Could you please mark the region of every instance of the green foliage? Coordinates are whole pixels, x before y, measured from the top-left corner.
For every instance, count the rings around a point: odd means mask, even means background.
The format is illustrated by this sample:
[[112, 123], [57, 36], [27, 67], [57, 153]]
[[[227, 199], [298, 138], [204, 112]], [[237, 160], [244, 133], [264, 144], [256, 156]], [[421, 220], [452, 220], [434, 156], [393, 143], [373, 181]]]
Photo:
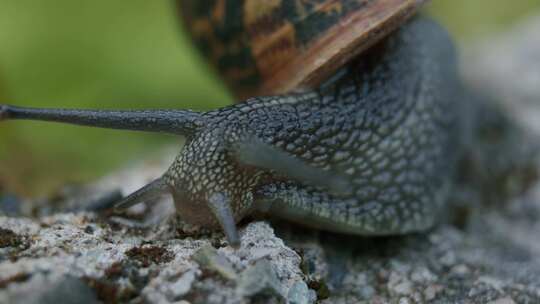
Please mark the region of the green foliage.
[[[172, 1], [162, 0], [102, 0], [84, 1], [62, 0], [0, 0], [0, 97], [0, 101], [18, 105], [48, 107], [133, 108], [183, 108], [208, 109], [231, 103], [231, 99], [193, 50], [176, 17], [176, 10]], [[124, 161], [139, 159], [143, 154], [158, 150], [164, 143], [180, 143], [178, 139], [171, 137], [31, 122], [8, 122], [0, 125], [0, 182], [21, 193], [31, 194], [47, 192], [69, 181], [84, 181], [112, 170]], [[540, 5], [537, 0], [435, 0], [428, 8], [429, 12], [460, 36], [469, 36], [493, 29], [497, 30]]]
[[479, 36], [485, 35], [493, 32], [502, 31], [517, 20], [524, 18], [529, 15], [538, 14], [540, 7], [540, 1], [536, 0], [436, 0], [432, 0], [428, 6], [428, 11], [434, 18], [442, 23], [455, 35], [459, 38], [467, 40]]
[[[67, 0], [39, 1], [0, 0], [0, 74], [6, 89], [6, 102], [18, 105], [48, 107], [131, 108], [184, 108], [207, 109], [231, 103], [224, 89], [210, 77], [208, 69], [203, 65], [183, 33], [171, 1], [120, 0], [78, 1]], [[140, 158], [141, 154], [156, 150], [166, 142], [181, 142], [173, 137], [75, 127], [46, 123], [24, 122], [7, 122], [0, 127], [0, 180], [19, 191], [39, 192], [72, 181], [82, 181], [111, 170], [123, 161]]]

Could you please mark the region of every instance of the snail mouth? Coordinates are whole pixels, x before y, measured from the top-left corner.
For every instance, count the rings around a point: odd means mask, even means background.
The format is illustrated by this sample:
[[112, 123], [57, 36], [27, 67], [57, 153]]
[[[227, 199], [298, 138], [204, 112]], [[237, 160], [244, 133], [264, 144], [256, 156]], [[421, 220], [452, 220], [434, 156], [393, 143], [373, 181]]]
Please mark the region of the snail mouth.
[[204, 200], [189, 200], [183, 193], [173, 192], [173, 196], [175, 203], [176, 210], [180, 218], [187, 223], [208, 229], [212, 229], [221, 228], [231, 246], [236, 247], [240, 246], [240, 238], [237, 230], [234, 212], [231, 207], [231, 199], [225, 192], [216, 192], [210, 195]]

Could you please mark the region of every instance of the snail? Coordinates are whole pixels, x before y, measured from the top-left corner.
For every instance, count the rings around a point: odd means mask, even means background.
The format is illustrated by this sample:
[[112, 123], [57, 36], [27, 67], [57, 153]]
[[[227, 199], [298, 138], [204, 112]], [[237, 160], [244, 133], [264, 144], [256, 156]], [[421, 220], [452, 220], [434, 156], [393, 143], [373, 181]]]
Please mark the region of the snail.
[[186, 25], [198, 47], [221, 74], [233, 92], [243, 102], [206, 112], [183, 110], [142, 110], [136, 111], [26, 108], [0, 104], [0, 120], [23, 119], [51, 121], [106, 128], [169, 133], [186, 137], [186, 143], [168, 170], [160, 177], [117, 203], [116, 208], [123, 209], [167, 193], [172, 195], [177, 212], [184, 221], [207, 228], [222, 229], [231, 245], [238, 246], [240, 241], [236, 225], [242, 219], [256, 211], [319, 229], [348, 234], [369, 236], [402, 234], [429, 229], [437, 221], [448, 199], [457, 162], [464, 150], [463, 135], [468, 125], [467, 100], [456, 70], [456, 56], [451, 39], [444, 29], [432, 20], [415, 15], [425, 0], [319, 0], [285, 1], [219, 0], [215, 1], [179, 1]]

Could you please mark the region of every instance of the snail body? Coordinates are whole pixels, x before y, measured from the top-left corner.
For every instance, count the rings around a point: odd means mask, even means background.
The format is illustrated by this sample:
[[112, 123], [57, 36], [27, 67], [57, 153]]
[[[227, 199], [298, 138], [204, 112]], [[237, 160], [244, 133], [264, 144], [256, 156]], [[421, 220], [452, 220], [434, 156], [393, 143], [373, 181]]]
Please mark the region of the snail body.
[[[458, 85], [454, 72], [451, 43], [443, 30], [430, 21], [419, 19], [405, 26], [382, 46], [349, 65], [341, 78], [316, 91], [271, 97], [253, 98], [243, 103], [203, 114], [206, 126], [202, 132], [187, 142], [184, 151], [164, 177], [175, 198], [180, 215], [192, 211], [187, 218], [196, 218], [212, 193], [226, 193], [237, 221], [254, 209], [328, 230], [365, 235], [395, 234], [426, 229], [431, 226], [443, 203], [457, 153], [455, 119], [458, 100], [454, 100], [451, 93]], [[293, 178], [288, 170], [309, 171], [299, 166], [279, 169], [271, 162], [285, 162], [275, 155], [268, 165], [262, 164], [265, 153], [271, 155], [285, 153], [320, 171]], [[326, 171], [334, 175], [320, 181], [305, 180], [308, 176], [327, 175]], [[350, 193], [341, 195], [339, 188], [339, 178], [343, 178]], [[193, 190], [199, 185], [200, 191], [186, 193], [186, 186], [193, 182]], [[192, 202], [198, 202], [201, 208], [192, 208]]]
[[245, 102], [202, 113], [184, 110], [110, 111], [34, 109], [9, 106], [0, 106], [0, 119], [37, 119], [111, 128], [171, 133], [187, 137], [186, 145], [163, 176], [117, 203], [117, 208], [125, 208], [165, 193], [173, 195], [177, 212], [185, 222], [211, 228], [222, 228], [232, 246], [240, 243], [235, 224], [252, 212], [261, 212], [325, 230], [358, 235], [390, 235], [425, 230], [433, 225], [446, 202], [456, 162], [461, 152], [459, 115], [463, 100], [456, 93], [460, 88], [455, 69], [455, 57], [451, 40], [443, 29], [429, 19], [417, 18], [406, 23], [389, 37], [334, 71], [322, 84], [296, 92], [279, 95], [249, 98]]

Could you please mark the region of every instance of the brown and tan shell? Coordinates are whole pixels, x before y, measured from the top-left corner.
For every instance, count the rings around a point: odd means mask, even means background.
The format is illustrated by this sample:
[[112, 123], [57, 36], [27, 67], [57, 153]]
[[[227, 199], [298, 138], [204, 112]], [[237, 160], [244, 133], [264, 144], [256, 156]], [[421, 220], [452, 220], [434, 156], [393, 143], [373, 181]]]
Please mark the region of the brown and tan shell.
[[237, 97], [244, 99], [253, 96], [279, 94], [302, 88], [315, 87], [351, 59], [387, 35], [398, 27], [408, 18], [413, 15], [425, 0], [178, 0], [181, 14], [186, 25], [197, 46], [216, 68]]

